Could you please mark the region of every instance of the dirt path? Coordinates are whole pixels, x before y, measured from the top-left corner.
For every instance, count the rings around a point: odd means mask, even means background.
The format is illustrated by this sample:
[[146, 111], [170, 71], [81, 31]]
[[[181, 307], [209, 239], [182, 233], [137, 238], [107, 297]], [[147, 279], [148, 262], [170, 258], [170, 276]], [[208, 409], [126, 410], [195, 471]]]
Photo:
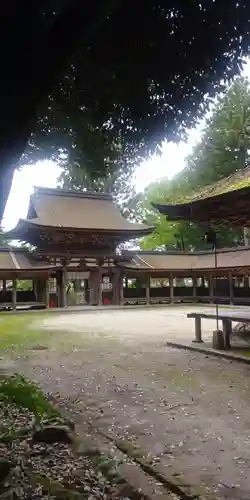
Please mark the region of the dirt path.
[[[30, 350], [26, 357], [18, 360], [18, 368], [27, 376], [39, 382], [46, 391], [60, 394], [74, 413], [78, 423], [90, 424], [117, 440], [123, 438], [138, 446], [138, 454], [146, 451], [158, 461], [158, 465], [168, 477], [173, 476], [182, 483], [189, 484], [197, 488], [205, 498], [220, 499], [249, 500], [250, 493], [250, 422], [249, 418], [250, 388], [250, 369], [235, 363], [209, 358], [203, 355], [174, 350], [164, 347], [161, 320], [153, 327], [153, 318], [146, 311], [120, 312], [105, 314], [72, 315], [49, 318], [43, 326], [55, 330], [46, 350]], [[165, 315], [164, 322], [167, 332], [176, 332], [182, 324], [182, 335], [189, 330], [183, 313], [179, 310]], [[68, 333], [56, 331], [67, 327]]]

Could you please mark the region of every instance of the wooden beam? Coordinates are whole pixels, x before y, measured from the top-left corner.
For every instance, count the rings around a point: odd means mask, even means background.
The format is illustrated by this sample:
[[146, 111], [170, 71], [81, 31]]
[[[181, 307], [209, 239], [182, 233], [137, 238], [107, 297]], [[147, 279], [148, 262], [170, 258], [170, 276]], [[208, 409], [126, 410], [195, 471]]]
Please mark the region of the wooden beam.
[[17, 306], [17, 281], [18, 280], [14, 279], [12, 281], [12, 304], [13, 310], [16, 310]]
[[150, 304], [150, 275], [149, 273], [146, 277], [146, 284], [145, 282], [146, 287], [145, 291], [146, 301], [147, 304]]
[[173, 303], [174, 301], [174, 294], [173, 279], [173, 273], [170, 273], [169, 275], [169, 279], [170, 295], [170, 303]]
[[209, 285], [209, 294], [210, 298], [213, 298], [214, 296], [214, 278], [212, 274], [210, 273], [208, 277]]
[[47, 309], [48, 308], [49, 308], [50, 303], [50, 299], [49, 282], [49, 277], [45, 280], [44, 293], [44, 301]]
[[[124, 305], [124, 292], [123, 279], [123, 275], [121, 272], [120, 277], [120, 305]], [[126, 277], [125, 280], [127, 279]]]
[[100, 307], [103, 303], [103, 297], [102, 280], [102, 267], [99, 267], [98, 272], [99, 281], [98, 284], [98, 304]]
[[195, 298], [196, 300], [197, 294], [197, 276], [193, 276], [192, 278], [193, 284], [193, 298]]
[[228, 272], [229, 288], [229, 294], [230, 304], [233, 304], [234, 302], [234, 297], [233, 280], [232, 271], [230, 271]]

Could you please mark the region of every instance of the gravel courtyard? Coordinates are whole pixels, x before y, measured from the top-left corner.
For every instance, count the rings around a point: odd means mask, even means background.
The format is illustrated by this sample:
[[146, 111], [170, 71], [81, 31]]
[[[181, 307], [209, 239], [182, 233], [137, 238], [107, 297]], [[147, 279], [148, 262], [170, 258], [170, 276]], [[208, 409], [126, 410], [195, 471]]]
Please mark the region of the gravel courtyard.
[[[98, 309], [94, 312], [86, 311], [86, 313], [64, 314], [44, 320], [43, 325], [46, 328], [51, 328], [59, 330], [65, 329], [69, 331], [79, 332], [86, 331], [93, 335], [102, 333], [111, 338], [117, 338], [121, 341], [137, 344], [143, 342], [165, 342], [168, 340], [182, 340], [191, 341], [194, 337], [194, 320], [186, 318], [188, 311], [200, 311], [200, 307], [198, 308], [191, 305], [186, 307], [177, 305], [172, 307], [156, 307], [149, 309], [120, 309], [112, 310]], [[211, 336], [212, 332], [215, 327], [215, 321], [211, 320], [203, 320], [202, 325], [204, 340], [208, 340]], [[210, 310], [215, 310], [211, 305]]]
[[[119, 442], [122, 438], [139, 453], [153, 457], [161, 471], [169, 478], [174, 477], [179, 484], [191, 485], [204, 498], [213, 500], [218, 499], [250, 500], [250, 423], [249, 419], [250, 397], [250, 370], [246, 366], [224, 360], [209, 358], [205, 355], [167, 348], [165, 344], [167, 340], [191, 339], [193, 335], [193, 322], [185, 317], [191, 307], [174, 306], [163, 308], [82, 312], [71, 314], [48, 315], [39, 326], [51, 332], [51, 338], [46, 345], [31, 349], [17, 361], [17, 369], [41, 384], [45, 390], [61, 396], [66, 406], [72, 411], [79, 426], [95, 428]], [[205, 321], [203, 330], [205, 339], [210, 337], [214, 326], [214, 321]]]

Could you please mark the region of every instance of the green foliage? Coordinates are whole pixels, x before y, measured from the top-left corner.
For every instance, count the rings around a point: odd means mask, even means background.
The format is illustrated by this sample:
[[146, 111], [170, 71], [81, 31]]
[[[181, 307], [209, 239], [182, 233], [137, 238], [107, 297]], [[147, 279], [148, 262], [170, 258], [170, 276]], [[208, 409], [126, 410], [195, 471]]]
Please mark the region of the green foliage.
[[28, 290], [32, 290], [33, 286], [32, 280], [17, 280], [17, 290], [22, 290], [26, 291]]
[[0, 400], [9, 403], [14, 403], [15, 405], [23, 407], [34, 413], [34, 415], [41, 417], [42, 416], [50, 417], [58, 415], [58, 412], [54, 409], [46, 398], [41, 390], [34, 384], [28, 381], [22, 376], [18, 374], [4, 379], [0, 383]]
[[96, 177], [94, 169], [91, 171], [91, 175], [87, 168], [84, 168], [84, 165], [69, 164], [65, 164], [64, 168], [58, 180], [60, 187], [71, 190], [72, 189], [82, 191], [88, 191], [111, 193], [114, 195], [121, 206], [125, 205], [134, 194], [134, 188], [131, 181], [133, 170], [132, 164], [129, 168], [124, 168], [124, 164], [122, 162], [115, 167], [113, 163], [110, 167], [103, 171], [102, 176]]
[[[48, 157], [60, 162], [64, 160], [73, 167], [83, 169], [89, 180], [105, 179], [118, 170], [128, 171], [144, 157], [156, 152], [166, 136], [176, 141], [186, 136], [186, 129], [194, 125], [210, 104], [210, 97], [220, 90], [222, 78], [231, 79], [242, 67], [242, 49], [246, 50], [248, 46], [246, 35], [249, 25], [246, 2], [234, 2], [230, 9], [221, 9], [214, 1], [208, 9], [202, 3], [189, 5], [188, 9], [183, 1], [176, 7], [176, 1], [150, 0], [146, 3], [109, 2], [100, 9], [98, 3], [94, 1], [83, 11], [78, 7], [78, 15], [73, 30], [79, 25], [79, 15], [83, 17], [81, 30], [84, 34], [77, 43], [78, 53], [71, 58], [60, 79], [43, 101], [37, 113], [37, 120], [21, 163], [31, 163]], [[39, 17], [44, 36], [48, 28], [47, 20], [52, 14], [60, 18], [65, 8], [54, 3], [44, 17]], [[203, 42], [213, 40], [216, 32], [216, 46]], [[88, 23], [95, 26], [97, 21], [98, 29], [89, 30]], [[168, 54], [166, 63], [162, 64], [163, 54]], [[202, 56], [197, 57], [203, 44]], [[36, 18], [31, 26], [38, 24]], [[129, 22], [129, 44], [127, 28]]]
[[[50, 0], [50, 2], [33, 2], [32, 6], [17, 3], [15, 9], [7, 11], [1, 30], [2, 46], [6, 45], [6, 40], [19, 40], [15, 45], [8, 44], [1, 77], [1, 104], [2, 132], [0, 136], [0, 167], [2, 171], [0, 178], [0, 218], [8, 196], [16, 163], [21, 159], [21, 164], [33, 163], [42, 159], [52, 158], [61, 161], [63, 152], [70, 164], [79, 165], [88, 170], [94, 178], [103, 177], [114, 149], [122, 154], [123, 170], [156, 150], [165, 138], [176, 140], [185, 137], [187, 128], [191, 128], [208, 107], [212, 96], [220, 89], [222, 79], [229, 80], [242, 69], [242, 57], [249, 53], [249, 36], [250, 28], [248, 0], [231, 0], [229, 7], [226, 0], [210, 2], [177, 2], [173, 0], [153, 0], [135, 2], [114, 0], [83, 2], [75, 2]], [[30, 46], [32, 50], [27, 58], [27, 51]]]
[[207, 121], [201, 139], [195, 147], [192, 153], [187, 159], [187, 166], [179, 176], [188, 190], [196, 190], [220, 180], [247, 166], [249, 162], [250, 138], [250, 91], [248, 78], [236, 78], [235, 81], [218, 100], [211, 116]]
[[5, 239], [4, 234], [1, 230], [0, 228], [0, 247], [5, 247], [9, 245], [8, 241]]
[[[196, 224], [181, 222], [170, 222], [153, 210], [150, 204], [152, 201], [157, 202], [172, 203], [188, 201], [193, 198], [206, 196], [245, 186], [250, 181], [241, 175], [241, 170], [247, 166], [249, 161], [250, 141], [250, 89], [248, 80], [244, 78], [237, 78], [231, 86], [218, 99], [214, 106], [212, 114], [207, 120], [200, 140], [194, 148], [191, 155], [187, 156], [185, 169], [177, 175], [170, 181], [166, 180], [150, 185], [143, 195], [140, 195], [140, 202], [136, 201], [138, 207], [139, 215], [156, 226], [155, 234], [145, 237], [141, 242], [141, 247], [146, 250], [156, 248], [201, 249], [205, 248], [204, 235], [200, 228]], [[227, 229], [220, 227], [217, 232], [219, 247], [228, 247], [244, 244], [243, 229]], [[234, 178], [234, 183], [230, 180], [222, 180], [226, 177], [239, 172]], [[210, 186], [213, 182], [218, 182], [218, 184]]]

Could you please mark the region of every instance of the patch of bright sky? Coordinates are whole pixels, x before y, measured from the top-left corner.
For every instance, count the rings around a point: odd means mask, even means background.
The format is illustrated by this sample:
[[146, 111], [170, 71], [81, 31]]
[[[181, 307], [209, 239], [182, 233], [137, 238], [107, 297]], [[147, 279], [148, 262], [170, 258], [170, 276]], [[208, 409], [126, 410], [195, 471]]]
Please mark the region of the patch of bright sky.
[[[51, 187], [56, 187], [58, 178], [60, 174], [60, 167], [51, 162], [47, 161], [27, 166], [15, 173], [9, 198], [7, 203], [3, 220], [3, 229], [8, 230], [15, 226], [19, 218], [25, 218], [27, 213], [29, 198], [34, 186]], [[150, 183], [158, 180], [164, 177], [171, 179], [177, 173], [183, 169], [185, 165], [185, 157], [191, 153], [193, 147], [199, 139], [203, 125], [202, 121], [197, 127], [189, 132], [188, 138], [187, 142], [180, 142], [179, 144], [169, 143], [165, 143], [162, 148], [162, 155], [153, 157], [149, 160], [144, 162], [137, 168], [134, 179], [137, 192], [144, 190]], [[243, 75], [250, 77], [250, 60], [248, 60], [244, 68]]]

